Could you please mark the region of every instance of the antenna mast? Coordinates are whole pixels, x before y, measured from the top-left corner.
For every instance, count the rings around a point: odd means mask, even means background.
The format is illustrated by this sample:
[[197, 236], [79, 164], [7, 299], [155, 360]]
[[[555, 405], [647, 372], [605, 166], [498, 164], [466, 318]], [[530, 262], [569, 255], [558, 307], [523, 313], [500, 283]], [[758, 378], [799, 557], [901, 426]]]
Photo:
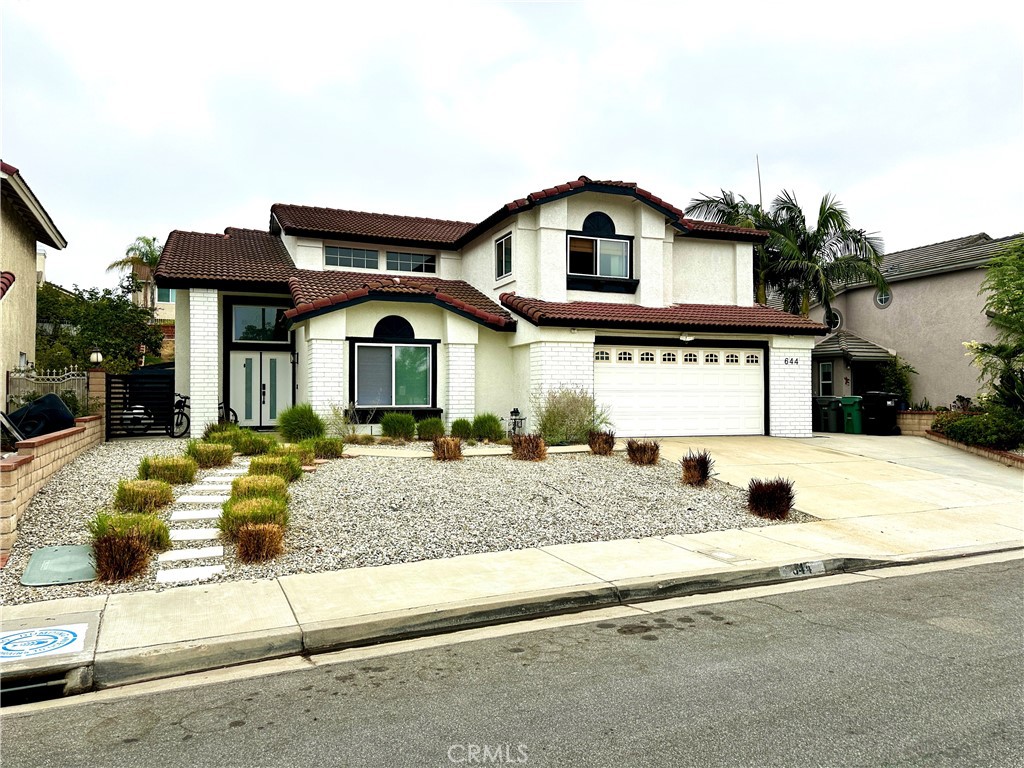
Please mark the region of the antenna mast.
[[761, 185], [761, 178], [759, 162], [759, 158], [758, 154], [755, 154], [755, 158], [757, 170], [758, 183], [759, 199], [759, 206], [763, 209], [763, 201]]

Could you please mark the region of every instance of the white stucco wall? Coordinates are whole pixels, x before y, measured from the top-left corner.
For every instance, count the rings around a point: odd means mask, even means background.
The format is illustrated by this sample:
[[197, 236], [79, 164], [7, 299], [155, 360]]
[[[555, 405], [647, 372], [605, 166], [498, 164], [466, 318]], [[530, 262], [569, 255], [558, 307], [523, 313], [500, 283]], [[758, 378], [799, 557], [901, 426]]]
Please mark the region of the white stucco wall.
[[753, 306], [752, 246], [748, 244], [677, 237], [674, 242], [672, 258], [672, 301], [680, 303], [697, 303]]
[[20, 353], [25, 353], [29, 362], [35, 362], [36, 316], [36, 241], [34, 235], [8, 201], [4, 198], [0, 212], [0, 270], [12, 272], [16, 279], [0, 303], [0, 407], [6, 412], [6, 373], [19, 365]]

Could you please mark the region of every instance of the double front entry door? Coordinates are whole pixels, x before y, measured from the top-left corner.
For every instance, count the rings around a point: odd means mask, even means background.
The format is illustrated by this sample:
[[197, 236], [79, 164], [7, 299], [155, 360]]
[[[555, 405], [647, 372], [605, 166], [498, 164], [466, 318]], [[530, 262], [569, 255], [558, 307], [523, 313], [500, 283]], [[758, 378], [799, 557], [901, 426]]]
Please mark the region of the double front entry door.
[[230, 405], [237, 414], [239, 424], [243, 426], [262, 427], [274, 426], [280, 411], [292, 405], [292, 370], [289, 351], [231, 351], [230, 356]]

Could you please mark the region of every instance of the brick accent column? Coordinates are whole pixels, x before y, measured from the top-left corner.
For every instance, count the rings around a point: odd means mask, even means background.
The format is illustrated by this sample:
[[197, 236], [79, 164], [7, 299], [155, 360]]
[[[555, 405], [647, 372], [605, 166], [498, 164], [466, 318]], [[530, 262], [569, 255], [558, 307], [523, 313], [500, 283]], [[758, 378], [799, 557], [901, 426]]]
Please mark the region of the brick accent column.
[[594, 384], [593, 344], [589, 342], [538, 342], [530, 345], [530, 384], [531, 394], [555, 389], [580, 387], [592, 393]]
[[476, 377], [475, 352], [476, 348], [474, 344], [450, 343], [446, 345], [447, 351], [447, 386], [448, 400], [444, 415], [448, 426], [455, 420], [461, 418], [472, 420], [476, 411], [475, 399]]
[[214, 289], [190, 288], [189, 293], [189, 334], [190, 338], [189, 361], [190, 427], [191, 437], [200, 437], [207, 424], [217, 422], [220, 395], [220, 376], [221, 364], [218, 353], [218, 336], [220, 329], [218, 306], [218, 292]]
[[769, 397], [770, 435], [778, 437], [812, 437], [812, 367], [811, 348], [788, 348], [784, 346], [774, 346], [769, 349], [769, 372], [770, 388]]
[[308, 341], [306, 346], [307, 388], [309, 403], [318, 414], [325, 418], [330, 416], [332, 403], [343, 408], [347, 406], [348, 383], [344, 366], [345, 349], [347, 342], [340, 340], [313, 339]]
[[105, 413], [106, 395], [106, 379], [107, 375], [104, 369], [89, 369], [87, 373], [87, 396], [89, 408], [89, 413], [100, 414]]

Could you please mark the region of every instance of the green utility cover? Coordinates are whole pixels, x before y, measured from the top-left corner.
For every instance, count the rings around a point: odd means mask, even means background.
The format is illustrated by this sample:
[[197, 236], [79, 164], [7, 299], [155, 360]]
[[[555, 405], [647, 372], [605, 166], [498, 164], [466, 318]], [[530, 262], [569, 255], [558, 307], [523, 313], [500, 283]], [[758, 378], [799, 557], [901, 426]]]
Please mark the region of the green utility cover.
[[41, 547], [33, 552], [21, 580], [21, 584], [28, 586], [46, 586], [68, 584], [91, 581], [96, 579], [91, 547], [87, 545]]

